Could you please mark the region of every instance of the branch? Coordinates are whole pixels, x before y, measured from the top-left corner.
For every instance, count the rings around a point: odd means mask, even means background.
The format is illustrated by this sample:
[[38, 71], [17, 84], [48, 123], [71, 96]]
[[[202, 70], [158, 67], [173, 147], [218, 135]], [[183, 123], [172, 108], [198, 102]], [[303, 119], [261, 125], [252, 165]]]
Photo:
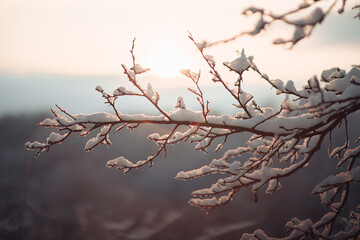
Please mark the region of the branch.
[[[279, 38], [274, 40], [272, 44], [280, 44], [284, 45], [288, 44], [290, 48], [294, 47], [300, 41], [310, 36], [313, 31], [314, 27], [322, 23], [323, 20], [327, 17], [338, 2], [338, 0], [332, 0], [328, 7], [321, 7], [323, 2], [328, 2], [324, 0], [319, 0], [315, 1], [305, 1], [301, 3], [293, 9], [281, 14], [276, 14], [263, 8], [252, 6], [243, 10], [243, 15], [247, 16], [250, 15], [257, 15], [259, 16], [258, 20], [253, 29], [241, 32], [229, 38], [224, 39], [209, 43], [205, 41], [198, 44], [202, 49], [211, 47], [220, 44], [225, 44], [235, 40], [245, 35], [254, 36], [268, 28], [275, 22], [282, 22], [289, 26], [293, 27], [294, 31], [292, 37], [288, 39]], [[342, 6], [336, 11], [340, 14], [343, 13], [346, 4], [346, 0], [342, 0]], [[356, 4], [352, 9], [360, 8]], [[295, 17], [298, 20], [291, 20]], [[359, 13], [355, 18], [359, 17]]]
[[[307, 85], [298, 90], [292, 81], [272, 80], [257, 67], [252, 56], [246, 56], [244, 51], [234, 60], [223, 64], [226, 69], [236, 73], [238, 78], [234, 82], [234, 89], [225, 83], [216, 69], [213, 57], [205, 54], [203, 46], [196, 45], [209, 67], [215, 83], [219, 83], [236, 102], [232, 104], [240, 110], [234, 114], [211, 115], [209, 105], [199, 84], [200, 74], [185, 70], [181, 72], [192, 81], [197, 88], [188, 90], [196, 95], [202, 111], [187, 110], [183, 96], [178, 96], [174, 110], [164, 110], [160, 105], [160, 95], [154, 91], [150, 83], [145, 90], [137, 80], [137, 76], [149, 71], [135, 62], [134, 49], [134, 39], [131, 51], [133, 66], [129, 69], [122, 64], [126, 78], [135, 86], [135, 91], [129, 90], [122, 86], [115, 89], [112, 94], [106, 93], [100, 85], [96, 89], [113, 109], [115, 113], [71, 114], [57, 106], [61, 114], [52, 109], [53, 117], [40, 122], [40, 126], [54, 128], [60, 132], [51, 132], [45, 142], [26, 142], [25, 147], [36, 152], [36, 156], [67, 139], [71, 134], [76, 133], [84, 137], [93, 132], [97, 132], [96, 136], [86, 142], [84, 150], [89, 151], [103, 144], [111, 146], [110, 136], [113, 132], [118, 133], [127, 128], [131, 131], [143, 124], [164, 125], [172, 127], [166, 134], [152, 133], [147, 137], [158, 146], [156, 153], [134, 163], [122, 155], [107, 162], [107, 167], [115, 167], [126, 172], [149, 164], [150, 168], [157, 157], [162, 153], [166, 156], [168, 146], [183, 142], [195, 143], [194, 149], [207, 153], [210, 146], [218, 140], [223, 140], [214, 151], [221, 150], [230, 135], [251, 133], [245, 144], [225, 151], [222, 156], [199, 168], [188, 171], [181, 171], [177, 174], [176, 179], [187, 180], [210, 174], [219, 174], [218, 180], [209, 187], [194, 191], [189, 203], [202, 208], [207, 211], [230, 202], [240, 188], [250, 186], [257, 202], [257, 192], [266, 187], [265, 192], [271, 194], [282, 187], [280, 180], [307, 166], [315, 154], [320, 148], [324, 138], [344, 122], [346, 134], [345, 145], [334, 148], [329, 156], [339, 157], [338, 166], [348, 164], [347, 171], [330, 177], [315, 187], [313, 194], [319, 194], [324, 205], [330, 206], [333, 211], [327, 214], [318, 222], [314, 224], [309, 219], [302, 221], [293, 218], [286, 226], [290, 233], [288, 239], [294, 239], [305, 236], [313, 236], [330, 239], [335, 236], [355, 236], [359, 231], [357, 224], [336, 233], [332, 233], [333, 226], [345, 205], [351, 184], [360, 180], [360, 168], [354, 164], [360, 155], [359, 140], [355, 141], [355, 148], [350, 143], [349, 130], [347, 117], [360, 110], [360, 68], [355, 66], [347, 73], [337, 67], [323, 71], [319, 80], [316, 76], [307, 81]], [[254, 71], [276, 90], [276, 94], [282, 94], [286, 96], [278, 111], [257, 105], [252, 95], [242, 90], [243, 75], [244, 71]], [[116, 100], [121, 96], [144, 97], [159, 111], [160, 115], [132, 114], [123, 114], [116, 104]], [[268, 235], [257, 229], [252, 235], [243, 235], [244, 239], [253, 237], [260, 238]], [[354, 219], [360, 216], [354, 213], [348, 218]], [[252, 8], [252, 12], [262, 12]], [[190, 33], [190, 39], [195, 43]]]

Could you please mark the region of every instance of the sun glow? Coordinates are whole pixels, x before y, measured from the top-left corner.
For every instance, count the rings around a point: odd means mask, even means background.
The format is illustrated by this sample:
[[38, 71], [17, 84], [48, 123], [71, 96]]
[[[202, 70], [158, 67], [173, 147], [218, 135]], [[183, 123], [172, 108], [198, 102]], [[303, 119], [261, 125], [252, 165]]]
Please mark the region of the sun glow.
[[163, 43], [156, 46], [150, 53], [148, 61], [148, 67], [152, 70], [150, 71], [160, 77], [167, 78], [174, 77], [180, 75], [180, 70], [185, 68], [186, 64], [185, 57], [180, 48], [170, 43]]

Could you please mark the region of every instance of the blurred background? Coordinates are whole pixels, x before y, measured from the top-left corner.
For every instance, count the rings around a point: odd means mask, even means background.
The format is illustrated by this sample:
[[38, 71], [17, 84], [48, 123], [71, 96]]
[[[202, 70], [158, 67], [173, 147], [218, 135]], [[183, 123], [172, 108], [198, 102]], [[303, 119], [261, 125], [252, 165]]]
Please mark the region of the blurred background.
[[[155, 152], [154, 144], [146, 140], [146, 136], [155, 130], [150, 126], [144, 126], [132, 132], [125, 130], [111, 138], [113, 145], [110, 149], [102, 145], [88, 154], [82, 151], [86, 139], [75, 136], [34, 160], [34, 154], [23, 149], [24, 141], [44, 139], [50, 133], [48, 129], [37, 127], [36, 123], [45, 118], [44, 114], [38, 115], [7, 116], [0, 119], [0, 142], [1, 146], [0, 163], [0, 239], [27, 239], [237, 239], [245, 232], [251, 232], [258, 228], [264, 229], [266, 233], [275, 236], [281, 236], [285, 234], [284, 224], [292, 218], [319, 220], [326, 210], [320, 203], [319, 197], [311, 195], [312, 188], [329, 174], [336, 174], [336, 160], [327, 158], [327, 140], [324, 144], [323, 150], [315, 155], [309, 166], [281, 182], [283, 187], [272, 195], [265, 194], [263, 190], [259, 191], [259, 201], [255, 203], [250, 189], [242, 189], [235, 195], [234, 200], [223, 207], [216, 208], [207, 215], [198, 208], [189, 206], [187, 202], [192, 191], [209, 186], [217, 180], [215, 175], [189, 181], [178, 181], [174, 179], [178, 171], [192, 169], [206, 164], [215, 157], [220, 157], [221, 151], [215, 155], [210, 152], [215, 148], [210, 148], [207, 155], [194, 151], [191, 144], [179, 144], [170, 148], [166, 159], [158, 158], [152, 168], [144, 167], [124, 175], [119, 171], [105, 166], [107, 160], [123, 155], [135, 161]], [[334, 146], [342, 144], [345, 136], [338, 132], [333, 135]], [[244, 139], [240, 136], [229, 139], [227, 147], [235, 147]], [[355, 189], [350, 198], [349, 206], [356, 206], [360, 195]], [[350, 118], [350, 126], [356, 126], [359, 114]], [[352, 127], [351, 137], [359, 136], [359, 128]], [[30, 176], [28, 166], [32, 160], [32, 167]], [[19, 233], [19, 225], [22, 221], [22, 231]]]
[[[95, 90], [96, 85], [102, 85], [109, 92], [120, 86], [131, 87], [122, 73], [121, 63], [131, 67], [130, 48], [135, 37], [136, 62], [153, 70], [140, 78], [143, 88], [150, 82], [161, 97], [160, 104], [165, 110], [173, 110], [178, 95], [184, 96], [188, 109], [200, 109], [195, 99], [185, 88], [193, 87], [189, 79], [180, 75], [179, 70], [186, 67], [194, 71], [202, 70], [201, 86], [210, 102], [211, 114], [236, 113], [228, 96], [212, 82], [206, 66], [195, 46], [187, 37], [190, 31], [197, 41], [215, 41], [252, 28], [256, 19], [241, 16], [241, 10], [250, 5], [269, 7], [279, 12], [297, 5], [292, 2], [276, 0], [271, 5], [265, 1], [244, 1], [226, 0], [219, 4], [206, 1], [120, 1], [0, 0], [0, 239], [238, 239], [241, 234], [261, 227], [270, 235], [285, 235], [284, 224], [293, 217], [318, 219], [325, 211], [318, 197], [310, 194], [315, 184], [334, 170], [336, 160], [328, 159], [326, 147], [316, 155], [311, 165], [283, 182], [283, 188], [271, 196], [260, 193], [258, 204], [254, 202], [250, 189], [241, 190], [228, 205], [214, 210], [208, 215], [186, 203], [192, 191], [210, 185], [217, 177], [210, 176], [185, 182], [174, 180], [177, 172], [202, 166], [223, 153], [205, 155], [194, 151], [191, 144], [179, 144], [170, 148], [167, 159], [159, 158], [151, 169], [144, 167], [126, 175], [105, 166], [106, 161], [122, 155], [135, 161], [155, 152], [156, 148], [146, 137], [150, 132], [167, 130], [143, 126], [131, 133], [125, 130], [112, 138], [113, 146], [109, 149], [101, 146], [89, 153], [82, 152], [86, 139], [73, 136], [64, 143], [33, 160], [34, 153], [24, 150], [25, 141], [45, 140], [51, 130], [38, 127], [37, 123], [49, 116], [50, 110], [56, 103], [71, 113], [88, 113], [111, 110]], [[359, 20], [352, 17], [358, 13], [350, 8], [355, 1], [350, 1], [343, 15], [332, 13], [311, 36], [291, 50], [270, 44], [274, 38], [290, 36], [291, 30], [280, 24], [254, 38], [245, 37], [231, 43], [207, 49], [206, 54], [213, 55], [222, 75], [231, 82], [237, 77], [221, 68], [221, 62], [233, 60], [244, 47], [246, 54], [254, 56], [257, 66], [271, 77], [294, 81], [300, 87], [312, 76], [334, 66], [349, 70], [352, 64], [359, 64], [360, 48]], [[248, 73], [244, 85], [245, 90], [252, 93], [260, 106], [272, 106], [276, 108], [283, 97], [276, 97], [274, 91], [256, 76]], [[135, 98], [123, 98], [117, 103], [121, 112], [157, 114], [146, 101]], [[235, 136], [227, 147], [235, 147], [244, 140], [244, 136]], [[339, 145], [344, 138], [339, 132], [335, 137]], [[353, 136], [358, 136], [358, 128], [354, 126]], [[356, 126], [357, 115], [350, 120]]]

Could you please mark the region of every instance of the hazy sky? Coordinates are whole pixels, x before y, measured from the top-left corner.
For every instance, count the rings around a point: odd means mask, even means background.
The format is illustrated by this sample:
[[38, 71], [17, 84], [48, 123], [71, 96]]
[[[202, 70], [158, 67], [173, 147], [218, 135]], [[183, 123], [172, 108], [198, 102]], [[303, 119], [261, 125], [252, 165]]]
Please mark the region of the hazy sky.
[[[187, 80], [178, 76], [174, 79], [165, 78], [175, 76], [180, 68], [189, 68], [195, 70], [202, 68], [204, 73], [208, 71], [195, 47], [187, 37], [189, 30], [197, 40], [216, 40], [232, 36], [242, 30], [251, 28], [254, 23], [239, 14], [249, 3], [259, 6], [266, 4], [279, 12], [297, 1], [252, 1], [226, 0], [221, 2], [184, 0], [175, 1], [145, 0], [92, 0], [0, 0], [0, 80], [3, 86], [1, 96], [2, 103], [11, 95], [4, 88], [23, 93], [34, 87], [31, 91], [36, 92], [39, 88], [46, 92], [41, 81], [45, 75], [60, 76], [57, 81], [53, 80], [51, 84], [56, 85], [59, 92], [64, 91], [73, 84], [61, 84], [65, 76], [76, 81], [83, 81], [73, 85], [82, 85], [84, 91], [93, 91], [95, 81], [88, 81], [93, 85], [86, 86], [85, 76], [117, 76], [122, 74], [121, 63], [130, 65], [131, 59], [129, 52], [134, 36], [137, 40], [135, 50], [138, 63], [153, 69], [154, 75], [150, 75], [155, 87], [168, 88], [188, 86]], [[258, 67], [269, 74], [273, 78], [292, 79], [300, 85], [313, 75], [318, 74], [324, 69], [337, 66], [348, 70], [351, 64], [359, 64], [360, 48], [360, 20], [352, 18], [357, 12], [349, 8], [357, 1], [350, 1], [346, 13], [342, 15], [332, 14], [320, 27], [316, 27], [311, 37], [290, 50], [270, 44], [275, 37], [291, 35], [282, 25], [271, 27], [268, 32], [254, 38], [246, 37], [226, 45], [222, 45], [206, 50], [207, 54], [214, 55], [216, 62], [229, 61], [237, 56], [236, 50], [244, 48], [246, 53], [254, 56]], [[203, 83], [207, 85], [212, 84], [205, 73]], [[15, 80], [5, 76], [14, 76], [18, 78], [19, 83], [15, 84]], [[27, 89], [22, 88], [21, 81], [26, 81]], [[21, 105], [21, 98], [14, 103]], [[117, 86], [118, 82], [114, 82], [109, 86]], [[0, 107], [4, 108], [4, 102]]]

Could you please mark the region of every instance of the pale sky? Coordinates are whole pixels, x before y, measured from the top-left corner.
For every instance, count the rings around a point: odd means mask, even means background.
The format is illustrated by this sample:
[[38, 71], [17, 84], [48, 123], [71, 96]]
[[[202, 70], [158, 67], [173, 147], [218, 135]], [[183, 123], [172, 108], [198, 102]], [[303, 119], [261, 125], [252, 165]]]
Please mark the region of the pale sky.
[[[295, 1], [278, 0], [274, 1], [252, 1], [226, 0], [222, 1], [186, 0], [171, 1], [157, 0], [30, 0], [0, 0], [0, 74], [21, 75], [25, 79], [27, 75], [45, 74], [64, 76], [105, 76], [122, 74], [121, 63], [131, 65], [130, 50], [133, 38], [136, 37], [135, 51], [138, 63], [153, 69], [153, 73], [149, 75], [155, 87], [168, 88], [188, 86], [188, 81], [177, 73], [182, 68], [189, 68], [195, 71], [201, 68], [204, 75], [203, 83], [207, 86], [212, 84], [206, 67], [194, 45], [187, 37], [189, 30], [197, 40], [217, 40], [232, 36], [242, 30], [251, 29], [254, 23], [239, 14], [249, 4], [259, 6], [266, 5], [276, 11], [281, 12], [282, 8], [291, 7]], [[291, 32], [281, 26], [275, 26], [257, 37], [244, 37], [229, 44], [217, 46], [206, 50], [206, 54], [214, 55], [216, 62], [231, 61], [237, 56], [236, 51], [244, 48], [246, 53], [254, 56], [258, 67], [269, 74], [271, 78], [291, 79], [301, 86], [313, 74], [320, 74], [322, 70], [336, 66], [348, 70], [352, 64], [359, 64], [360, 48], [360, 21], [352, 17], [358, 13], [350, 8], [357, 1], [349, 1], [347, 10], [344, 15], [333, 14], [323, 22], [321, 26], [315, 28], [311, 37], [302, 42], [292, 50], [270, 44], [273, 39], [282, 36], [290, 36]], [[223, 69], [225, 77], [233, 76]], [[10, 81], [0, 77], [2, 83]], [[259, 79], [254, 79], [254, 83], [258, 84]], [[175, 75], [176, 79], [166, 77]], [[94, 86], [88, 86], [92, 92]], [[7, 94], [2, 92], [3, 97]]]
[[[137, 38], [136, 50], [139, 60], [145, 60], [164, 44], [175, 48], [191, 63], [194, 48], [187, 37], [189, 31], [202, 38], [218, 36], [220, 31], [225, 37], [237, 32], [237, 24], [226, 24], [237, 20], [242, 5], [237, 4], [233, 7], [235, 1], [226, 1], [222, 4], [215, 4], [208, 1], [152, 1], [145, 0], [125, 1], [103, 0], [99, 1], [67, 0], [0, 0], [0, 33], [2, 37], [0, 48], [1, 55], [0, 62], [0, 69], [18, 72], [41, 72], [77, 74], [110, 74], [119, 73], [119, 67], [121, 63], [130, 61], [129, 52], [133, 38]], [[223, 17], [215, 16], [220, 13]]]

